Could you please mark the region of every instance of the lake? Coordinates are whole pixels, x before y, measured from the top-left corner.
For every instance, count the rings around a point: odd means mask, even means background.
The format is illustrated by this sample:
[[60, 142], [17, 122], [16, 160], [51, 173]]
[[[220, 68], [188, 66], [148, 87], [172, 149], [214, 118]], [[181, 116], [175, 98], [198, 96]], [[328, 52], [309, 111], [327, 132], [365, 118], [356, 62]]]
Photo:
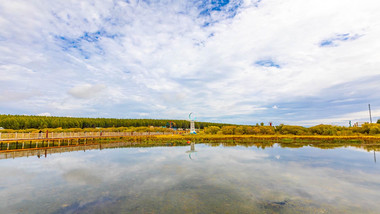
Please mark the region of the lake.
[[174, 146], [136, 147], [139, 145], [126, 142], [119, 142], [113, 144], [50, 149], [19, 153], [1, 153], [0, 166], [0, 213], [380, 213], [380, 167], [376, 160], [375, 152], [356, 147], [344, 147], [329, 149], [321, 149], [305, 145], [299, 148], [290, 148], [277, 143], [267, 144], [252, 144], [204, 143], [182, 146]]

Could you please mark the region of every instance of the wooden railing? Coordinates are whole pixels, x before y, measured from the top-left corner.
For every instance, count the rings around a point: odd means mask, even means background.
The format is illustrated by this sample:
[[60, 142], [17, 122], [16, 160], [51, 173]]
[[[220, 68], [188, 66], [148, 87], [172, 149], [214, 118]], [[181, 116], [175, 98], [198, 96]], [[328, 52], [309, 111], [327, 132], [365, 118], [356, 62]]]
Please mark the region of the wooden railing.
[[0, 133], [0, 141], [19, 140], [25, 140], [48, 139], [62, 139], [85, 138], [90, 138], [109, 137], [113, 137], [134, 136], [142, 136], [161, 135], [176, 134], [180, 134], [180, 132], [54, 132], [32, 133]]

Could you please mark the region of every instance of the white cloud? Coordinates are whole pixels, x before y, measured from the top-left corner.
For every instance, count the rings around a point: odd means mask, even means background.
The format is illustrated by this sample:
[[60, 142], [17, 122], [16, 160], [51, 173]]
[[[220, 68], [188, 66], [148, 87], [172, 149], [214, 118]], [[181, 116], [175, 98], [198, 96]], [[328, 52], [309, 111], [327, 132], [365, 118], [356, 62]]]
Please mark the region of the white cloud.
[[106, 88], [106, 86], [101, 84], [94, 85], [88, 84], [84, 84], [82, 85], [78, 85], [74, 87], [69, 90], [69, 94], [76, 98], [83, 99], [88, 99], [96, 97]]
[[[189, 146], [183, 147], [128, 148], [120, 149], [87, 150], [83, 146], [84, 151], [72, 152], [50, 155], [46, 158], [29, 157], [27, 162], [22, 158], [12, 159], [12, 163], [18, 167], [14, 167], [6, 161], [0, 163], [5, 176], [0, 177], [4, 188], [0, 190], [0, 195], [15, 198], [10, 201], [1, 201], [0, 204], [12, 213], [14, 207], [34, 202], [26, 199], [34, 198], [39, 201], [55, 196], [59, 193], [65, 204], [72, 204], [77, 203], [84, 204], [96, 201], [99, 197], [120, 198], [120, 196], [130, 196], [138, 202], [162, 197], [171, 199], [179, 194], [183, 194], [183, 184], [192, 189], [192, 194], [205, 194], [205, 189], [209, 188], [221, 190], [232, 195], [237, 189], [237, 195], [230, 198], [234, 200], [247, 199], [246, 204], [251, 206], [263, 201], [267, 202], [288, 200], [303, 205], [316, 205], [320, 208], [327, 209], [329, 205], [333, 206], [336, 212], [343, 212], [351, 206], [356, 209], [362, 208], [365, 203], [363, 210], [379, 210], [379, 203], [374, 199], [379, 197], [378, 186], [379, 182], [378, 178], [379, 174], [367, 158], [372, 158], [372, 152], [367, 155], [352, 147], [341, 149], [335, 153], [314, 148], [305, 147], [301, 150], [277, 147], [262, 149], [254, 147], [244, 148], [239, 146], [233, 147], [212, 147], [196, 144], [197, 153], [193, 153], [191, 161], [188, 156]], [[51, 207], [59, 209], [61, 204], [56, 204]], [[80, 185], [86, 191], [77, 191]], [[47, 194], [35, 194], [36, 191], [42, 191]], [[11, 175], [19, 179], [9, 179]], [[29, 182], [19, 182], [27, 178]]]
[[36, 115], [38, 116], [51, 116], [51, 114], [47, 112], [43, 113], [40, 113]]
[[[362, 111], [358, 112], [354, 112], [346, 114], [340, 114], [336, 116], [327, 118], [322, 118], [318, 119], [310, 120], [299, 121], [300, 124], [305, 125], [324, 124], [341, 125], [348, 126], [350, 121], [351, 121], [353, 125], [355, 122], [361, 122], [359, 123], [366, 122], [370, 122], [369, 111]], [[380, 118], [380, 110], [371, 111], [371, 113], [373, 122], [376, 122], [375, 118]]]
[[[16, 111], [35, 113], [42, 110], [54, 114], [91, 116], [96, 108], [97, 116], [118, 116], [127, 114], [131, 117], [138, 117], [141, 112], [162, 117], [183, 119], [191, 111], [199, 112], [200, 119], [206, 118], [224, 122], [251, 123], [274, 120], [299, 122], [309, 119], [311, 111], [318, 107], [300, 111], [305, 104], [305, 98], [326, 97], [323, 91], [340, 84], [353, 83], [358, 79], [372, 78], [371, 89], [379, 92], [380, 70], [379, 54], [380, 20], [380, 2], [369, 0], [357, 2], [318, 0], [303, 1], [299, 0], [244, 1], [233, 14], [222, 8], [221, 12], [214, 11], [208, 16], [198, 15], [205, 9], [191, 1], [156, 1], [149, 4], [142, 1], [106, 1], [80, 2], [72, 1], [51, 2], [42, 4], [28, 1], [0, 3], [0, 73], [0, 99], [11, 101], [0, 108], [4, 112], [14, 112], [19, 101], [12, 101], [12, 94], [22, 94], [27, 90], [39, 95], [30, 101], [27, 96], [17, 96], [26, 105]], [[372, 101], [375, 110], [380, 105], [379, 96], [364, 92], [360, 97], [369, 99], [347, 103], [362, 86], [352, 84], [344, 90], [346, 102], [330, 102], [322, 98], [323, 104], [341, 107], [348, 106], [342, 113], [331, 108], [318, 117], [317, 113], [310, 120], [329, 118], [337, 114], [347, 114], [358, 111], [356, 103]], [[336, 100], [342, 95], [332, 89], [327, 96]], [[323, 41], [334, 41], [334, 46], [321, 46]], [[299, 115], [294, 120], [288, 113]], [[76, 104], [67, 104], [74, 99]], [[280, 105], [281, 109], [273, 108]]]

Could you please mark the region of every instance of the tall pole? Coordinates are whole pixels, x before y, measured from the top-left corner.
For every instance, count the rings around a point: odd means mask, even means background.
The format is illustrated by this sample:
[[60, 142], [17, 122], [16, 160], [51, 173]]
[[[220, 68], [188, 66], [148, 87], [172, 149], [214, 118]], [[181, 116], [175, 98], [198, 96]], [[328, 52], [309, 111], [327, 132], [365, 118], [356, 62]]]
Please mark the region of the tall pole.
[[370, 123], [372, 123], [371, 111], [370, 104], [368, 104], [369, 109]]

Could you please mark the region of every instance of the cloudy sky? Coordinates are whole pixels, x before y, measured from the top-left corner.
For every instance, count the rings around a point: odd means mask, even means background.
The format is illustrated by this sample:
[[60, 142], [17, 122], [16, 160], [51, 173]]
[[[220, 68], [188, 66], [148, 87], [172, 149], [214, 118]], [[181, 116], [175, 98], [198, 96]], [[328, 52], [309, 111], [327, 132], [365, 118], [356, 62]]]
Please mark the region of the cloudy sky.
[[89, 1], [65, 0], [56, 1], [36, 0], [0, 1], [0, 114], [16, 114], [93, 117], [186, 119], [189, 112], [194, 112], [198, 120], [203, 121], [249, 124], [268, 122], [305, 125], [332, 124], [348, 125], [348, 121], [369, 121], [367, 104], [371, 103], [373, 120], [380, 118], [380, 0], [347, 1], [343, 0], [142, 0], [93, 0]]

